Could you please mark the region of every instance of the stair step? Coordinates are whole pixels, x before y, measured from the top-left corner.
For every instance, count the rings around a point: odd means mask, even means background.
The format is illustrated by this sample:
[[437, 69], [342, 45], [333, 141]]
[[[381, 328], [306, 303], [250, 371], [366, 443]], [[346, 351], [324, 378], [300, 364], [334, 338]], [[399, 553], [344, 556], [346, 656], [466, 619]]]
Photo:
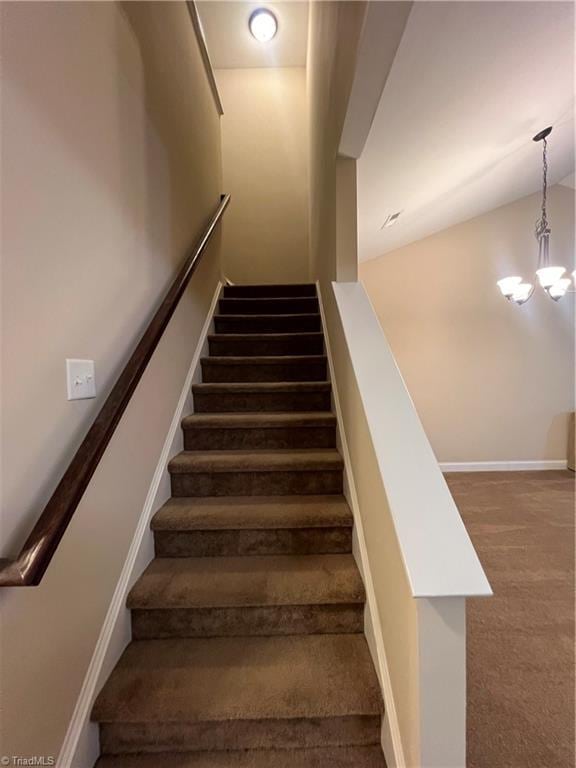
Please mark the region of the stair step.
[[131, 612], [133, 638], [97, 698], [91, 714], [101, 730], [99, 768], [151, 768], [160, 765], [187, 768], [386, 768], [380, 746], [382, 705], [378, 682], [363, 632], [365, 590], [352, 554], [353, 518], [343, 494], [343, 461], [336, 448], [336, 418], [331, 412], [331, 390], [315, 284], [225, 286], [208, 340], [209, 356], [201, 359], [202, 383], [193, 385], [194, 412], [182, 420], [185, 449], [168, 463], [173, 497], [152, 517], [156, 556], [131, 589], [126, 603]]
[[145, 640], [130, 643], [95, 702], [91, 718], [101, 725], [101, 748], [104, 753], [225, 750], [372, 745], [379, 744], [382, 706], [378, 685], [365, 639], [361, 634], [228, 638]]
[[172, 498], [154, 515], [151, 525], [154, 533], [156, 556], [161, 557], [245, 556], [254, 555], [345, 553], [351, 552], [353, 518], [344, 496], [281, 496], [280, 497]]
[[290, 355], [322, 355], [324, 350], [323, 335], [320, 331], [312, 333], [290, 333], [274, 334], [270, 333], [234, 334], [216, 334], [208, 336], [210, 356], [267, 356]]
[[182, 452], [171, 460], [168, 467], [171, 474], [173, 496], [231, 496], [315, 494], [338, 494], [342, 492], [342, 459], [336, 450], [277, 450], [270, 452], [233, 451], [197, 452]]
[[169, 468], [172, 473], [203, 473], [254, 472], [285, 471], [298, 470], [304, 472], [310, 472], [324, 470], [334, 471], [342, 469], [343, 463], [341, 456], [336, 450], [305, 450], [299, 451], [280, 450], [271, 452], [232, 451], [228, 452], [182, 452], [173, 458], [169, 463]]
[[225, 450], [315, 448], [334, 448], [336, 444], [336, 418], [331, 412], [287, 413], [263, 413], [221, 413], [215, 414], [195, 413], [184, 418], [182, 422], [185, 450]]
[[219, 313], [224, 315], [229, 314], [235, 315], [306, 314], [319, 312], [319, 305], [317, 297], [277, 297], [275, 298], [220, 298], [219, 303]]
[[256, 298], [261, 297], [316, 297], [316, 285], [312, 283], [306, 284], [271, 284], [249, 285], [237, 285], [225, 286], [223, 292], [224, 297]]
[[325, 380], [327, 375], [327, 359], [325, 355], [286, 356], [242, 357], [206, 357], [201, 359], [202, 377], [204, 383], [284, 382], [297, 381], [305, 382]]
[[134, 640], [164, 637], [202, 637], [362, 632], [364, 595], [363, 585], [352, 555], [285, 556], [193, 558], [160, 558], [153, 560], [132, 589], [128, 598], [128, 606], [132, 611], [132, 628]]
[[353, 521], [351, 511], [343, 495], [312, 496], [294, 495], [292, 496], [246, 498], [242, 497], [188, 499], [172, 498], [154, 515], [151, 526], [153, 530], [202, 531], [237, 530], [238, 528], [256, 530], [333, 527], [337, 526], [352, 527]]
[[229, 751], [162, 753], [131, 755], [107, 755], [100, 758], [94, 768], [173, 768], [386, 768], [381, 748], [377, 746], [355, 746], [351, 747], [317, 748], [281, 750], [276, 749]]
[[217, 334], [268, 333], [321, 332], [321, 317], [319, 312], [304, 314], [297, 314], [239, 315], [214, 315], [215, 330]]
[[314, 411], [326, 411], [331, 409], [331, 384], [327, 381], [319, 382], [295, 382], [205, 383], [192, 385], [195, 413], [267, 412]]

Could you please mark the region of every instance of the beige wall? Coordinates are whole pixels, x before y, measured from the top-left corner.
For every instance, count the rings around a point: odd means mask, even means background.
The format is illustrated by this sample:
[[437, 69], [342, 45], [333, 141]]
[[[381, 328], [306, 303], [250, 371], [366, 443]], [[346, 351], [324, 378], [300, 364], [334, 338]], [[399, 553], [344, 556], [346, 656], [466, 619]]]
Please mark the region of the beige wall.
[[[58, 3], [2, 3], [2, 555], [16, 554], [184, 255], [219, 201], [221, 178], [219, 120], [184, 3]], [[1, 624], [2, 755], [57, 755], [142, 507], [219, 274], [218, 242], [214, 243], [197, 273], [130, 404], [40, 587], [3, 590], [0, 596]], [[84, 357], [96, 360], [97, 400], [66, 401], [65, 357]]]
[[[407, 767], [417, 768], [419, 760], [418, 653], [418, 623], [417, 602], [413, 597], [395, 530], [385, 489], [350, 354], [331, 286], [322, 295], [328, 340], [334, 373], [334, 384], [339, 402], [341, 422], [339, 426], [344, 433], [349, 455], [358, 508], [351, 504], [355, 514], [356, 538], [360, 541], [357, 559], [367, 585], [367, 570], [373, 586], [375, 606], [370, 606], [370, 625], [367, 635], [381, 684], [385, 688], [386, 665], [395, 706], [394, 723], [390, 724], [390, 712], [386, 711], [383, 741], [385, 747], [391, 749], [391, 731], [398, 726]], [[376, 638], [382, 636], [383, 648], [379, 648]], [[385, 661], [377, 657], [385, 650]]]
[[[519, 308], [503, 300], [495, 284], [498, 278], [515, 273], [532, 280], [538, 252], [532, 230], [539, 213], [540, 197], [538, 193], [360, 265], [360, 276], [374, 305], [438, 459], [447, 462], [565, 459], [567, 450], [567, 412], [574, 409], [574, 293], [555, 305], [539, 288], [527, 304]], [[572, 270], [574, 266], [574, 191], [557, 185], [549, 191], [549, 216], [552, 228], [551, 253]]]
[[[366, 7], [364, 0], [334, 2], [311, 2], [309, 33], [307, 79], [309, 134], [310, 190], [310, 268], [313, 279], [320, 279], [324, 285], [338, 276], [338, 267], [343, 261], [337, 254], [337, 167], [338, 149], [355, 71], [356, 55]], [[350, 199], [350, 188], [345, 185], [346, 197]], [[349, 273], [343, 279], [350, 279]]]
[[307, 281], [308, 277], [308, 190], [305, 68], [216, 69], [217, 84], [223, 101], [222, 136], [224, 187], [233, 196], [223, 236], [223, 260], [226, 277], [235, 282], [242, 283]]
[[[357, 46], [365, 11], [365, 2], [327, 2], [311, 3], [310, 16], [307, 81], [309, 110], [310, 172], [310, 266], [312, 278], [320, 280], [327, 338], [334, 370], [334, 386], [338, 393], [341, 412], [340, 427], [347, 441], [358, 504], [354, 506], [356, 535], [365, 541], [356, 553], [366, 584], [368, 575], [374, 590], [367, 635], [383, 689], [390, 684], [395, 708], [394, 723], [386, 722], [383, 729], [383, 742], [388, 755], [392, 755], [391, 730], [397, 727], [408, 766], [418, 765], [419, 746], [417, 606], [410, 589], [361, 399], [331, 285], [331, 280], [353, 279], [354, 275], [346, 259], [345, 248], [355, 254], [352, 232], [354, 225], [345, 206], [355, 197], [349, 176], [355, 162], [338, 160], [338, 147], [354, 73]], [[337, 176], [343, 176], [346, 183], [339, 188]], [[346, 221], [336, 223], [341, 215]]]

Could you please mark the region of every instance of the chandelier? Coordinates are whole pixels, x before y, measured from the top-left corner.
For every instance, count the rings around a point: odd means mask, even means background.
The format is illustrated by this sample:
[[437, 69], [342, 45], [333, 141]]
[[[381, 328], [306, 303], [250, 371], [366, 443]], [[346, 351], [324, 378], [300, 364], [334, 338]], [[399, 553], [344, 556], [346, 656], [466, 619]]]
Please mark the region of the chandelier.
[[[548, 222], [546, 206], [547, 200], [547, 138], [552, 131], [552, 127], [547, 127], [532, 138], [536, 142], [542, 141], [543, 147], [543, 191], [541, 211], [541, 216], [536, 225], [535, 234], [538, 244], [538, 267], [536, 274], [539, 284], [551, 299], [557, 301], [565, 295], [571, 283], [570, 278], [564, 276], [566, 272], [566, 268], [562, 266], [556, 266], [550, 263], [549, 244], [551, 230]], [[519, 276], [508, 276], [496, 282], [504, 297], [517, 305], [521, 305], [528, 301], [534, 292], [534, 284], [525, 281]], [[576, 269], [573, 274], [576, 281]]]

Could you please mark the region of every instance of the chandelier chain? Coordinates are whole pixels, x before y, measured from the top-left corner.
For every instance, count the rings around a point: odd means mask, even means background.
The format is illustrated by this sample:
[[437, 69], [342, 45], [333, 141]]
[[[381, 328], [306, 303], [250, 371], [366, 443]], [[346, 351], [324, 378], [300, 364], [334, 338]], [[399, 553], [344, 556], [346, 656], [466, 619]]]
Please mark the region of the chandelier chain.
[[539, 240], [544, 234], [549, 234], [550, 231], [547, 216], [546, 203], [547, 205], [547, 173], [548, 169], [547, 158], [547, 139], [543, 138], [543, 155], [542, 178], [543, 189], [541, 211], [541, 219], [537, 222], [536, 229], [536, 236]]

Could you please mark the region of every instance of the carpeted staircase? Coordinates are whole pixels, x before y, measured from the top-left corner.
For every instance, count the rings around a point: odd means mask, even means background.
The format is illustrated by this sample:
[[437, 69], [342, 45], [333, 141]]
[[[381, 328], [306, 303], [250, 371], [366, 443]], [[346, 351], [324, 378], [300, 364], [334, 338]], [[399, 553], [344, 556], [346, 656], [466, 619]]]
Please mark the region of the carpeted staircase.
[[343, 462], [336, 448], [336, 420], [331, 411], [331, 394], [315, 285], [225, 287], [214, 322], [215, 334], [209, 337], [210, 356], [202, 360], [203, 383], [193, 386], [195, 412], [183, 420], [185, 450], [170, 462], [173, 497], [152, 518], [156, 556], [129, 594], [133, 638], [94, 704], [93, 719], [99, 723], [102, 755], [97, 768], [384, 768], [380, 745], [381, 696], [363, 632], [364, 588], [351, 553], [352, 517], [342, 493]]

